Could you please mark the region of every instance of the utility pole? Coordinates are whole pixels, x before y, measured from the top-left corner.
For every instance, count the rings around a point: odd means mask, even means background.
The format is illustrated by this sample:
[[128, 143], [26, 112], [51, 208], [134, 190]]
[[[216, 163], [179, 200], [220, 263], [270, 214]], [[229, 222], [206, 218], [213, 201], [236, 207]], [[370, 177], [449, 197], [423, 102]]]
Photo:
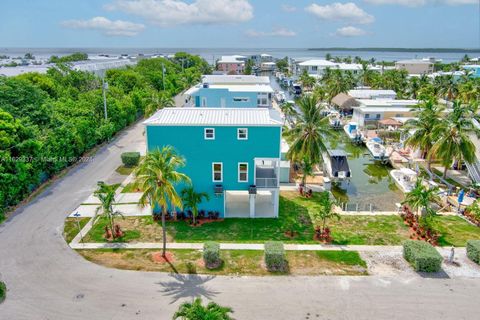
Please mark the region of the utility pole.
[[102, 78], [102, 86], [103, 96], [104, 108], [104, 112], [105, 120], [109, 119], [108, 118], [107, 109], [106, 95], [106, 91], [108, 90], [108, 82], [105, 82], [104, 78]]

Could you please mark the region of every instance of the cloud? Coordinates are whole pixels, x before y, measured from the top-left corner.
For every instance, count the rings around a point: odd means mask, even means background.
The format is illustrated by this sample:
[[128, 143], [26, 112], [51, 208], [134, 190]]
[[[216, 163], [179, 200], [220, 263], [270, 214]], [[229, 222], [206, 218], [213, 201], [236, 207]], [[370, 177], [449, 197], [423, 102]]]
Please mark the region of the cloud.
[[77, 29], [89, 29], [101, 31], [104, 34], [110, 36], [134, 36], [145, 29], [145, 27], [143, 24], [139, 24], [127, 21], [117, 20], [113, 21], [108, 19], [104, 17], [95, 17], [88, 20], [69, 20], [61, 22], [61, 25], [68, 28]]
[[296, 36], [296, 32], [289, 30], [285, 28], [279, 28], [269, 32], [258, 31], [252, 30], [248, 30], [246, 33], [247, 36], [252, 37], [291, 37]]
[[366, 32], [362, 29], [352, 26], [348, 26], [346, 27], [338, 28], [335, 34], [338, 36], [345, 37], [353, 37], [362, 36], [366, 34]]
[[442, 4], [454, 6], [459, 5], [465, 5], [478, 4], [478, 0], [364, 0], [365, 2], [376, 5], [398, 5], [412, 7], [418, 7], [427, 5], [432, 4]]
[[366, 24], [371, 23], [375, 20], [374, 16], [370, 15], [360, 8], [355, 4], [351, 2], [347, 3], [337, 3], [339, 2], [322, 6], [314, 3], [305, 8], [306, 11], [312, 14], [321, 19], [326, 20], [331, 20], [344, 21], [349, 23], [353, 23]]
[[282, 11], [287, 12], [294, 12], [298, 9], [294, 6], [286, 4], [282, 4], [281, 7]]
[[253, 8], [248, 0], [195, 0], [190, 3], [177, 0], [116, 0], [104, 7], [108, 10], [118, 10], [123, 12], [141, 17], [153, 24], [163, 27], [178, 25], [197, 24], [221, 24], [243, 22], [253, 19]]

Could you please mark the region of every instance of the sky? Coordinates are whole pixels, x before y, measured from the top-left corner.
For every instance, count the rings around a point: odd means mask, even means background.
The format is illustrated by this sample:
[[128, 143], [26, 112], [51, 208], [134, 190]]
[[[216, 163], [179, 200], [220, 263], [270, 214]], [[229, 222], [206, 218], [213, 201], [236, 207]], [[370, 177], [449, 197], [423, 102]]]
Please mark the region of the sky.
[[0, 47], [102, 47], [185, 48], [284, 48], [340, 47], [480, 48], [480, 0], [352, 0], [348, 1], [298, 0], [273, 1], [269, 0], [2, 0], [0, 12]]

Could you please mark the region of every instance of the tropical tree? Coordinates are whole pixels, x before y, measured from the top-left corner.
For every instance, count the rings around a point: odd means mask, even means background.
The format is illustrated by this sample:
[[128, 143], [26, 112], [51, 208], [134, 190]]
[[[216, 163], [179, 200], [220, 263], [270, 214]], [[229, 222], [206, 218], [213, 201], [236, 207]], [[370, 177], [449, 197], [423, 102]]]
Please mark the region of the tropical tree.
[[327, 225], [327, 221], [334, 218], [340, 221], [340, 215], [334, 211], [334, 206], [337, 204], [332, 200], [328, 191], [320, 192], [319, 202], [318, 200], [319, 210], [314, 214], [321, 224], [322, 232], [326, 229]]
[[310, 89], [315, 85], [316, 81], [316, 79], [308, 74], [307, 70], [303, 70], [303, 71], [299, 78], [299, 81], [304, 88], [306, 89]]
[[286, 156], [291, 160], [298, 162], [302, 160], [306, 157], [313, 165], [321, 163], [321, 153], [327, 150], [325, 139], [334, 135], [334, 133], [330, 128], [328, 118], [323, 116], [319, 107], [317, 107], [317, 100], [312, 96], [305, 96], [297, 103], [300, 111], [296, 117], [295, 126], [284, 131], [284, 135], [291, 146]]
[[201, 298], [196, 298], [192, 303], [186, 302], [182, 303], [179, 308], [178, 311], [174, 314], [173, 319], [192, 320], [231, 320], [230, 313], [233, 313], [233, 310], [229, 307], [224, 307], [219, 305], [214, 302], [209, 302], [207, 306], [203, 306]]
[[198, 205], [204, 200], [208, 201], [209, 200], [209, 196], [206, 192], [201, 192], [197, 193], [192, 186], [191, 186], [182, 190], [181, 195], [183, 202], [183, 207], [185, 208], [189, 208], [192, 212], [193, 221], [193, 225], [196, 225], [196, 218], [198, 215]]
[[116, 232], [115, 227], [115, 217], [123, 215], [118, 211], [113, 211], [113, 206], [115, 203], [115, 197], [116, 193], [117, 185], [108, 185], [102, 181], [98, 182], [98, 187], [94, 194], [99, 200], [101, 204], [96, 208], [95, 214], [94, 221], [99, 213], [103, 214], [106, 217], [108, 226], [106, 228], [106, 234], [108, 234], [108, 230], [109, 228], [111, 233], [114, 240], [121, 232]]
[[434, 84], [439, 88], [439, 92], [438, 93], [440, 98], [444, 98], [449, 101], [453, 100], [457, 97], [458, 93], [458, 84], [453, 75], [444, 75], [442, 76], [436, 77], [434, 80]]
[[285, 120], [292, 126], [294, 125], [294, 120], [297, 115], [298, 114], [296, 109], [295, 108], [294, 104], [290, 102], [286, 102], [281, 105], [280, 108], [282, 112], [285, 116]]
[[173, 98], [171, 96], [164, 93], [158, 93], [158, 92], [154, 90], [151, 94], [147, 101], [145, 109], [145, 116], [149, 116], [153, 114], [158, 110], [162, 109], [166, 107], [175, 107], [175, 103]]
[[431, 207], [431, 203], [440, 201], [440, 197], [438, 194], [438, 187], [428, 187], [424, 184], [422, 179], [418, 179], [413, 189], [409, 192], [405, 194], [405, 198], [402, 204], [408, 205], [411, 209], [416, 211], [422, 218], [426, 222], [435, 215], [435, 210]]
[[148, 153], [143, 161], [142, 161], [134, 172], [135, 176], [135, 185], [139, 187], [143, 192], [138, 204], [142, 207], [151, 206], [152, 214], [157, 207], [161, 210], [162, 227], [163, 237], [163, 250], [162, 254], [165, 258], [166, 250], [166, 230], [165, 219], [168, 208], [183, 208], [183, 204], [181, 198], [176, 191], [175, 186], [181, 183], [190, 183], [190, 178], [184, 174], [176, 171], [185, 165], [185, 159], [181, 156], [177, 154], [171, 146], [165, 146], [160, 150], [158, 149]]
[[428, 163], [428, 167], [430, 170], [431, 161], [431, 157], [428, 156], [431, 149], [434, 143], [433, 132], [435, 128], [441, 120], [443, 110], [443, 107], [437, 105], [434, 99], [430, 99], [421, 102], [414, 110], [414, 118], [407, 121], [405, 128], [407, 132], [414, 132], [405, 140], [405, 145], [420, 149], [424, 158], [427, 158]]
[[301, 162], [300, 163], [300, 168], [302, 172], [302, 186], [306, 186], [306, 181], [307, 177], [311, 176], [310, 177], [314, 176], [314, 165], [307, 156], [304, 156]]
[[471, 112], [477, 109], [464, 106], [457, 100], [453, 104], [452, 111], [441, 121], [436, 124], [433, 130], [432, 135], [434, 143], [431, 149], [430, 154], [436, 158], [441, 160], [444, 170], [443, 177], [446, 178], [447, 172], [453, 161], [457, 161], [459, 165], [463, 161], [470, 163], [475, 161], [476, 146], [471, 139], [471, 134], [479, 134], [472, 120], [477, 116]]

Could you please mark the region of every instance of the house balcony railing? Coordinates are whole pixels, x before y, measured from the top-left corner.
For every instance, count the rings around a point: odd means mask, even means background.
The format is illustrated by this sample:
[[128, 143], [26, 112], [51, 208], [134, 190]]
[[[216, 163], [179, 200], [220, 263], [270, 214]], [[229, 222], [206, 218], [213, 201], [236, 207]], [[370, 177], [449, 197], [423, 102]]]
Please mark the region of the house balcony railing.
[[276, 178], [256, 178], [256, 187], [259, 188], [277, 188], [278, 186], [278, 179]]
[[278, 175], [279, 161], [279, 159], [258, 161], [255, 168], [256, 172], [255, 181], [257, 188], [277, 188], [279, 185]]

